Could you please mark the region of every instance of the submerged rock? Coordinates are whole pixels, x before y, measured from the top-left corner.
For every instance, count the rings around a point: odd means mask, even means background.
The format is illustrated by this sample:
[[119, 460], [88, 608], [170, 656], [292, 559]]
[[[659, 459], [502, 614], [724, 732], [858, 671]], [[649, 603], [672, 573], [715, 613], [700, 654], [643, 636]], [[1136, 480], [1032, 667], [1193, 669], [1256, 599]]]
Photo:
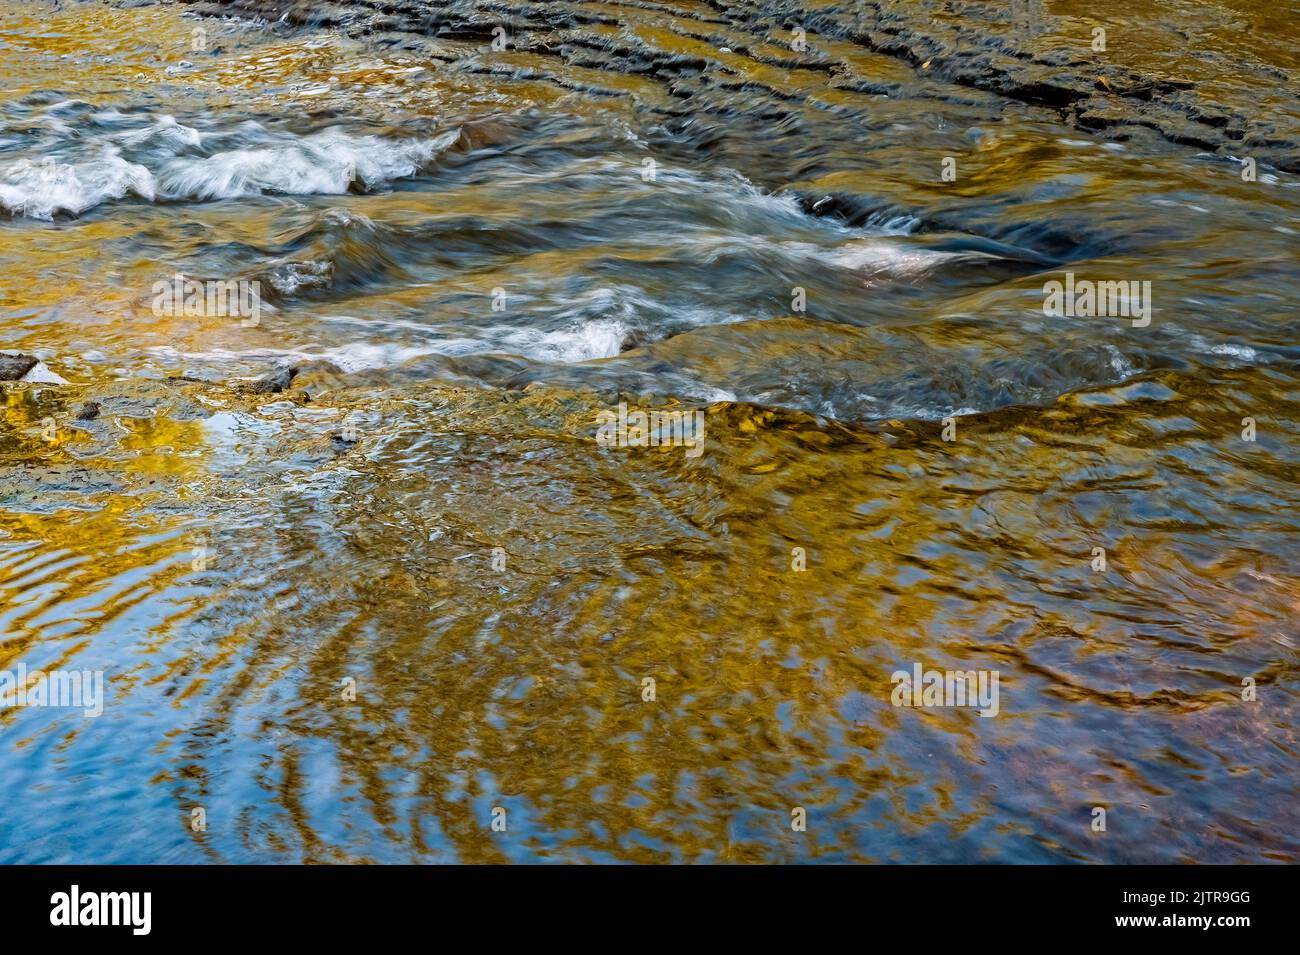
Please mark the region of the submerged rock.
[[19, 353], [0, 353], [0, 381], [19, 381], [52, 384], [67, 384], [66, 380], [52, 371], [40, 360], [36, 357]]
[[0, 353], [0, 381], [13, 381], [20, 380], [33, 368], [39, 364], [39, 360], [31, 356], [12, 353]]

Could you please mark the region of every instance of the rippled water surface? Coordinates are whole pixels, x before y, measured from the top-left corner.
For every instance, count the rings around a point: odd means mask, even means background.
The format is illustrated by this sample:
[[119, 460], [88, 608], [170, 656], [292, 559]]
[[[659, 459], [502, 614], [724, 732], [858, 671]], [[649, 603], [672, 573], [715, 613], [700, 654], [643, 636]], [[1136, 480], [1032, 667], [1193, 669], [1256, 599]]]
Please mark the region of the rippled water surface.
[[[808, 53], [791, 53], [789, 23], [729, 20], [720, 4], [549, 3], [580, 18], [550, 40], [492, 51], [491, 19], [470, 30], [371, 29], [285, 4], [206, 5], [0, 2], [0, 350], [42, 359], [33, 374], [0, 388], [0, 668], [103, 671], [104, 714], [49, 707], [0, 708], [0, 862], [470, 861], [1294, 862], [1300, 859], [1296, 669], [1299, 633], [1300, 197], [1296, 176], [1267, 161], [1245, 182], [1238, 159], [1149, 129], [1081, 131], [1064, 111], [942, 78], [941, 70], [810, 29]], [[1032, 4], [1087, 37], [1095, 15], [1125, 68], [1203, 79], [1220, 103], [1269, 125], [1268, 142], [1296, 135], [1297, 23], [1269, 5], [1234, 1], [1170, 6], [1174, 28], [1138, 26], [1145, 5]], [[1000, 673], [1000, 713], [894, 707], [890, 674], [914, 666]], [[619, 405], [704, 412], [704, 450], [599, 446], [596, 415]], [[1044, 315], [1044, 282], [1077, 278], [1151, 282], [1152, 321]], [[157, 314], [154, 286], [175, 277], [259, 283], [261, 316]], [[1182, 26], [1237, 66], [1188, 52], [1175, 37]], [[791, 831], [791, 808], [807, 809], [807, 832]]]

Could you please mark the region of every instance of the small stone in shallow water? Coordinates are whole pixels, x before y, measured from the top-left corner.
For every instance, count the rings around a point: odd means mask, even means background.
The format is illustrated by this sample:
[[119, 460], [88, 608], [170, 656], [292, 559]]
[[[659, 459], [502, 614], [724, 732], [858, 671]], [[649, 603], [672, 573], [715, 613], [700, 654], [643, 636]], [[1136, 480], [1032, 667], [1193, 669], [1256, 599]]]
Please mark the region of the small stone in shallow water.
[[298, 369], [286, 365], [279, 367], [267, 374], [256, 378], [240, 380], [237, 386], [240, 390], [255, 394], [265, 394], [280, 393], [287, 389], [297, 375]]
[[19, 380], [38, 364], [38, 359], [27, 355], [11, 353], [0, 353], [0, 381], [14, 381]]
[[101, 406], [98, 402], [92, 401], [87, 401], [82, 406], [75, 415], [76, 420], [87, 421], [97, 419], [101, 410]]

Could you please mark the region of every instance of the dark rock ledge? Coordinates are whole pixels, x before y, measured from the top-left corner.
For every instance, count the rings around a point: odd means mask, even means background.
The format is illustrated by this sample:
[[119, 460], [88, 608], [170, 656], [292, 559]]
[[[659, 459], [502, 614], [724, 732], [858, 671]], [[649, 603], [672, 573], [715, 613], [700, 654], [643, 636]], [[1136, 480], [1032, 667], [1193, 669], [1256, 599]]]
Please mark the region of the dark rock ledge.
[[[430, 58], [460, 65], [477, 57], [498, 24], [507, 27], [513, 48], [557, 59], [568, 65], [651, 78], [663, 84], [666, 100], [708, 110], [709, 89], [699, 76], [720, 73], [724, 82], [736, 80], [736, 55], [756, 65], [818, 70], [865, 91], [887, 92], [891, 83], [863, 74], [841, 50], [856, 49], [896, 60], [931, 82], [974, 89], [1047, 110], [1079, 130], [1119, 139], [1151, 129], [1172, 143], [1237, 159], [1247, 156], [1286, 172], [1300, 172], [1300, 110], [1293, 97], [1270, 94], [1300, 88], [1292, 54], [1242, 58], [1239, 52], [1218, 48], [1192, 25], [1179, 21], [1179, 7], [1149, 2], [1120, 21], [1054, 14], [1059, 4], [1030, 0], [999, 4], [949, 0], [821, 0], [709, 0], [675, 3], [513, 2], [509, 0], [361, 0], [349, 3], [320, 3], [295, 0], [204, 0], [193, 7], [203, 14], [257, 16], [299, 25], [333, 26], [387, 45], [409, 45], [419, 38], [431, 39]], [[644, 37], [611, 40], [610, 27], [646, 25], [713, 44], [718, 56], [658, 48]], [[808, 32], [808, 49], [790, 51], [789, 37], [796, 26]], [[1092, 50], [1092, 29], [1107, 29], [1109, 53]], [[798, 94], [769, 85], [768, 92], [777, 102]], [[752, 85], [765, 86], [757, 74], [739, 78]]]

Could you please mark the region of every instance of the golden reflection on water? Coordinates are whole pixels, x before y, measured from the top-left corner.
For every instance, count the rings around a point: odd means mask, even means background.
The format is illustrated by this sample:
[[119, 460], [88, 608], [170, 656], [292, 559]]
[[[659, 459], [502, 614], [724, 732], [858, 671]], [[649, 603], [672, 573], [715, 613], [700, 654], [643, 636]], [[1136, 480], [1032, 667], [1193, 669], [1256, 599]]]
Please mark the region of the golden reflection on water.
[[[590, 440], [593, 409], [582, 397], [543, 389], [515, 397], [481, 392], [408, 392], [384, 413], [390, 427], [355, 448], [254, 489], [204, 474], [202, 459], [176, 455], [202, 438], [196, 423], [159, 420], [121, 435], [119, 460], [83, 460], [135, 489], [82, 495], [103, 510], [4, 515], [6, 540], [32, 542], [6, 556], [6, 603], [29, 596], [6, 620], [9, 659], [41, 646], [47, 666], [71, 665], [102, 641], [113, 648], [112, 693], [155, 698], [159, 737], [144, 761], [174, 800], [179, 832], [186, 805], [235, 799], [242, 815], [192, 839], [214, 861], [289, 855], [311, 861], [382, 859], [489, 861], [553, 858], [746, 861], [907, 858], [906, 843], [940, 828], [965, 851], [996, 858], [1000, 838], [1091, 858], [1074, 829], [1045, 830], [1009, 821], [1024, 799], [1049, 820], [1099, 801], [1118, 808], [1174, 803], [1191, 778], [1215, 778], [1262, 744], [1295, 751], [1291, 724], [1230, 702], [1238, 673], [1217, 670], [1217, 649], [1260, 658], [1295, 607], [1295, 578], [1270, 575], [1268, 555], [1245, 547], [1200, 566], [1180, 557], [1177, 525], [1114, 541], [1105, 583], [1089, 574], [1088, 521], [1131, 523], [1135, 515], [1091, 511], [1099, 468], [1119, 494], [1107, 507], [1141, 510], [1155, 456], [1183, 454], [1185, 437], [1135, 440], [1128, 410], [1059, 407], [1051, 422], [1013, 411], [973, 425], [964, 445], [949, 447], [930, 427], [893, 424], [878, 432], [828, 431], [799, 416], [713, 406], [708, 455], [691, 463], [678, 451], [599, 450]], [[985, 722], [971, 712], [892, 708], [888, 673], [915, 660], [961, 669], [995, 661], [1003, 676], [1003, 717]], [[1178, 722], [1215, 761], [1132, 757], [1086, 728], [1108, 711], [1144, 713], [1143, 738]], [[278, 419], [276, 458], [290, 458], [316, 426], [282, 403], [238, 413]], [[170, 497], [144, 491], [155, 473], [202, 489], [187, 505], [206, 519], [178, 521]], [[173, 605], [144, 632], [116, 622], [150, 599]], [[1184, 674], [1174, 683], [1130, 642], [1151, 641]], [[197, 573], [190, 562], [195, 532], [210, 544], [213, 566]], [[807, 806], [816, 825], [798, 836], [788, 826], [791, 806]], [[1261, 850], [1286, 859], [1294, 849], [1286, 836], [1262, 835]], [[507, 834], [485, 832], [493, 805], [508, 810]], [[1247, 570], [1272, 583], [1242, 599]], [[1195, 399], [1179, 399], [1161, 418], [1195, 412]], [[1148, 610], [1154, 592], [1171, 611], [1163, 623]], [[806, 548], [807, 571], [791, 570], [792, 547]], [[490, 567], [494, 546], [509, 554], [504, 573]], [[1100, 612], [1082, 618], [1069, 610], [1081, 599]], [[356, 680], [356, 702], [342, 698], [345, 677]], [[644, 678], [655, 679], [656, 700], [642, 700]], [[232, 740], [255, 751], [231, 760]], [[1121, 857], [1143, 858], [1136, 838]]]
[[[868, 428], [735, 403], [709, 405], [707, 454], [693, 462], [678, 450], [600, 450], [592, 440], [598, 397], [558, 385], [481, 391], [408, 384], [254, 397], [214, 383], [150, 380], [72, 365], [69, 387], [7, 386], [0, 437], [0, 666], [103, 667], [110, 677], [110, 731], [29, 711], [0, 711], [12, 787], [36, 778], [59, 819], [111, 777], [154, 831], [130, 851], [144, 861], [1180, 861], [1297, 860], [1293, 690], [1298, 582], [1276, 511], [1293, 502], [1294, 453], [1279, 436], [1298, 419], [1294, 373], [1244, 368], [1209, 384], [1172, 369], [1153, 373], [1165, 392], [1089, 388], [1040, 409], [1014, 408], [962, 420], [958, 442], [943, 441], [937, 424], [890, 420]], [[66, 323], [31, 328], [29, 344], [66, 350], [90, 336], [129, 363], [132, 349], [167, 344], [198, 352], [229, 344], [231, 329], [151, 316], [138, 292], [156, 278], [151, 260], [120, 257], [121, 243], [183, 211], [145, 209], [138, 216], [8, 232], [0, 298], [6, 307], [64, 307]], [[203, 75], [232, 108], [266, 107], [277, 84], [320, 84], [320, 103], [383, 83], [394, 114], [510, 96], [592, 110], [546, 83], [413, 75], [401, 57], [337, 68], [344, 41], [296, 38], [243, 51]], [[23, 41], [23, 17], [3, 9], [8, 48], [43, 55], [15, 92], [75, 85], [48, 56], [97, 44], [134, 52], [94, 67], [89, 95], [164, 81], [169, 58], [151, 60], [140, 38], [192, 29], [170, 6], [123, 13], [86, 5], [49, 14], [49, 37]], [[890, 706], [890, 673], [918, 661], [939, 668], [1000, 670], [1002, 716]], [[960, 196], [1055, 172], [1063, 149], [1030, 136], [990, 139], [972, 152]], [[740, 329], [778, 365], [798, 358], [811, 321], [791, 316]], [[555, 276], [610, 252], [598, 245], [527, 254], [516, 267]], [[431, 214], [427, 198], [396, 192], [364, 199], [371, 217], [414, 223]], [[275, 209], [211, 211], [231, 243], [266, 234]], [[485, 185], [443, 197], [440, 213], [492, 218], [500, 200]], [[697, 55], [706, 41], [646, 23], [635, 32], [658, 48]], [[647, 78], [570, 74], [646, 98], [662, 94]], [[332, 438], [345, 412], [378, 416], [354, 447]], [[1247, 413], [1272, 424], [1260, 446], [1244, 450], [1232, 440]], [[812, 84], [803, 71], [744, 63], [754, 80]], [[1093, 840], [1086, 823], [1093, 805], [1111, 807], [1116, 839]], [[1274, 692], [1269, 708], [1235, 705], [1245, 675]], [[1100, 577], [1089, 566], [1095, 542], [1105, 540], [1112, 569]], [[118, 830], [106, 825], [90, 850], [111, 859]], [[934, 183], [881, 184], [913, 199], [934, 192]], [[856, 172], [813, 178], [819, 189], [848, 188]], [[809, 809], [808, 832], [791, 831], [791, 808]], [[85, 400], [103, 404], [97, 419], [73, 422]], [[387, 300], [418, 307], [418, 291], [399, 288]], [[496, 806], [508, 811], [507, 832], [488, 829]], [[193, 806], [208, 808], [208, 829], [189, 826]], [[722, 350], [696, 359], [722, 368], [735, 357]], [[692, 345], [685, 336], [656, 346], [662, 356]], [[857, 52], [863, 70], [899, 68]], [[868, 343], [842, 328], [845, 351]]]

